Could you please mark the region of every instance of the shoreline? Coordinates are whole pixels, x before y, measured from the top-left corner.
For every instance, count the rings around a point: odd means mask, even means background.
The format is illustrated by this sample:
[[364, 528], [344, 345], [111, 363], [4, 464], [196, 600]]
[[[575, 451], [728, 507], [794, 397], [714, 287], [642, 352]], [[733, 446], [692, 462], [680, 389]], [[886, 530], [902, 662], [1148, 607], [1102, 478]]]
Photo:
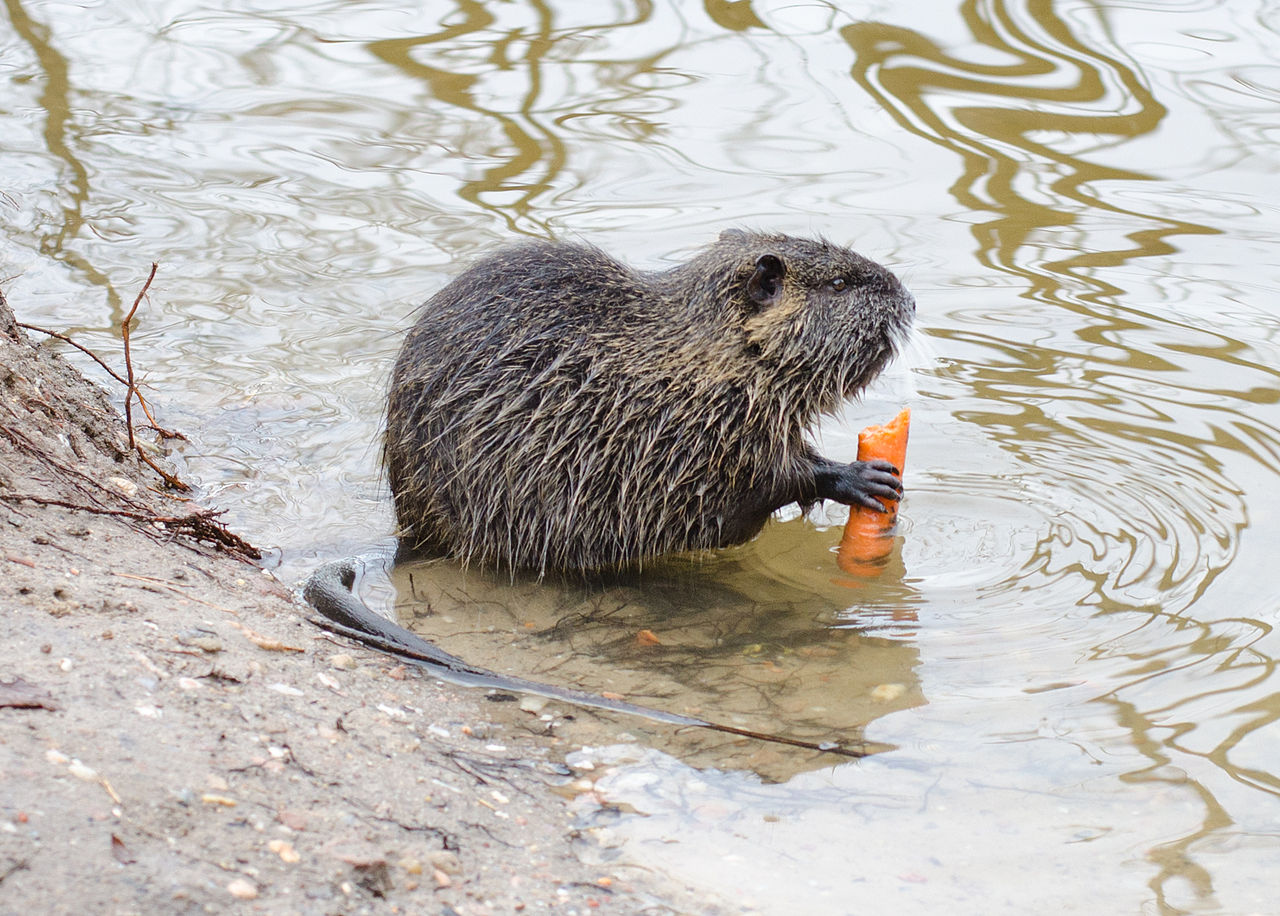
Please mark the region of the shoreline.
[[49, 345], [33, 345], [0, 295], [0, 568], [0, 597], [9, 623], [0, 668], [0, 913], [160, 912], [381, 913], [722, 913], [722, 905], [641, 867], [588, 865], [575, 851], [595, 841], [577, 826], [564, 796], [572, 773], [558, 760], [566, 745], [486, 709], [484, 693], [443, 683], [308, 624], [300, 600], [268, 572], [166, 521], [205, 512], [159, 491], [160, 478], [129, 450], [125, 424], [106, 396]]

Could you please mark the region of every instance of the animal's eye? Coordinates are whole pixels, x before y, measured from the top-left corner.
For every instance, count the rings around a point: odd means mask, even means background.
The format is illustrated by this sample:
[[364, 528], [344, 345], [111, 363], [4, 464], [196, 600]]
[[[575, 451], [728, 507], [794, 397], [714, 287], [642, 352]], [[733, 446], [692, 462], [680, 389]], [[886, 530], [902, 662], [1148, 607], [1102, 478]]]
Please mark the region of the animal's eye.
[[847, 282], [843, 277], [836, 277], [829, 281], [828, 285], [834, 292], [841, 292], [846, 288]]

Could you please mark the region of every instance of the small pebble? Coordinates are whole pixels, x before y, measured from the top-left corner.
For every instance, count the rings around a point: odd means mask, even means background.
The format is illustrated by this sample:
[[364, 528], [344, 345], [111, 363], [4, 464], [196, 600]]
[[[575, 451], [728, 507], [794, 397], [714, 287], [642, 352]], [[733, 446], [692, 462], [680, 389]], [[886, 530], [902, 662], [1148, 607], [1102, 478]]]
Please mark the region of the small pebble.
[[119, 492], [127, 496], [131, 497], [136, 495], [138, 491], [138, 485], [134, 482], [121, 477], [110, 477], [107, 481], [111, 486]]
[[269, 850], [275, 853], [286, 863], [291, 864], [295, 864], [300, 861], [300, 856], [290, 842], [280, 839], [273, 839], [268, 844]]
[[329, 657], [328, 661], [332, 667], [344, 670], [354, 670], [356, 667], [356, 661], [350, 654], [336, 654]]
[[305, 830], [307, 826], [307, 822], [305, 814], [299, 812], [287, 810], [282, 810], [277, 813], [277, 820], [283, 825], [294, 831], [301, 831]]
[[213, 631], [196, 628], [192, 628], [179, 634], [174, 638], [182, 645], [199, 649], [207, 653], [215, 653], [223, 650], [222, 640]]
[[68, 766], [68, 772], [80, 779], [87, 781], [94, 781], [98, 779], [98, 775], [96, 771], [90, 767], [84, 764], [78, 759], [72, 759]]
[[257, 887], [250, 882], [244, 879], [236, 879], [227, 884], [227, 889], [230, 894], [238, 899], [247, 900], [256, 899], [259, 894]]
[[451, 875], [460, 875], [462, 871], [461, 861], [455, 853], [447, 850], [438, 850], [430, 853], [429, 860], [433, 869]]

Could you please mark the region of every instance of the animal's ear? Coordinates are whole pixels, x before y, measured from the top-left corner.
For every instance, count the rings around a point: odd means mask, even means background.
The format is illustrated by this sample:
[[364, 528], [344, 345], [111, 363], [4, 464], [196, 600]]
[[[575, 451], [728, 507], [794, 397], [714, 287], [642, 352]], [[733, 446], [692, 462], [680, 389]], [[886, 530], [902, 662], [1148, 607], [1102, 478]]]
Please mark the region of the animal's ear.
[[784, 263], [778, 256], [771, 254], [764, 254], [757, 259], [753, 273], [747, 284], [748, 299], [759, 308], [768, 307], [778, 302], [782, 293], [782, 280], [786, 271]]

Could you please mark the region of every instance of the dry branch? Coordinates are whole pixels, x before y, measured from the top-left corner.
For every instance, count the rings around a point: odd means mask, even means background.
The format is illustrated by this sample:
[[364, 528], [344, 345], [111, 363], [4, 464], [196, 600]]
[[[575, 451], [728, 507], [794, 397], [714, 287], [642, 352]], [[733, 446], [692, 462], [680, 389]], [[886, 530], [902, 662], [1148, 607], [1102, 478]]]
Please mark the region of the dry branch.
[[198, 540], [214, 543], [233, 553], [252, 559], [260, 559], [261, 555], [253, 546], [225, 528], [217, 519], [222, 513], [216, 510], [200, 510], [180, 516], [164, 516], [149, 512], [124, 509], [113, 509], [86, 505], [66, 500], [29, 494], [0, 493], [0, 501], [11, 502], [29, 502], [99, 515], [124, 518], [136, 521], [158, 525], [172, 532], [185, 534]]
[[121, 322], [121, 332], [126, 373], [124, 377], [109, 367], [106, 362], [88, 348], [74, 341], [66, 335], [41, 327], [17, 321], [18, 326], [27, 330], [45, 334], [66, 342], [87, 355], [100, 365], [111, 377], [126, 387], [124, 409], [129, 445], [139, 458], [161, 477], [167, 486], [179, 491], [185, 492], [190, 490], [190, 486], [158, 465], [136, 440], [132, 412], [132, 402], [135, 397], [153, 429], [163, 438], [185, 438], [181, 434], [161, 428], [157, 423], [137, 384], [132, 364], [130, 338], [131, 322], [156, 275], [158, 263], [153, 261], [148, 277], [128, 313]]
[[15, 322], [18, 326], [29, 331], [37, 332], [58, 339], [75, 348], [91, 358], [113, 378], [121, 384], [127, 387], [129, 383], [88, 347], [81, 344], [64, 334], [38, 326], [23, 322]]
[[121, 330], [127, 381], [127, 389], [124, 408], [130, 447], [136, 448], [133, 429], [131, 403], [137, 389], [131, 358], [130, 343], [130, 323], [153, 280], [158, 269], [158, 263], [153, 261], [148, 277], [128, 313], [121, 322]]
[[[165, 530], [214, 544], [232, 554], [247, 559], [260, 559], [261, 555], [253, 546], [224, 527], [216, 518], [222, 513], [211, 510], [200, 510], [182, 515], [165, 516], [148, 511], [144, 506], [108, 489], [100, 482], [62, 463], [16, 429], [0, 423], [0, 431], [16, 445], [61, 472], [93, 505], [26, 494], [0, 494], [0, 500], [7, 502], [29, 502], [96, 514], [126, 518], [143, 523], [143, 530], [157, 526]], [[89, 356], [126, 389], [124, 410], [129, 446], [141, 461], [153, 469], [172, 490], [189, 491], [190, 486], [158, 465], [146, 452], [135, 436], [132, 403], [135, 397], [155, 432], [165, 438], [186, 438], [179, 433], [163, 429], [157, 423], [137, 384], [132, 362], [130, 338], [131, 322], [156, 276], [159, 263], [153, 262], [148, 276], [121, 325], [125, 372], [123, 377], [92, 351], [63, 334], [30, 324], [15, 322], [19, 327], [56, 338], [69, 344]], [[123, 501], [134, 508], [114, 509], [106, 507], [98, 497], [104, 492], [112, 492], [115, 502]]]

